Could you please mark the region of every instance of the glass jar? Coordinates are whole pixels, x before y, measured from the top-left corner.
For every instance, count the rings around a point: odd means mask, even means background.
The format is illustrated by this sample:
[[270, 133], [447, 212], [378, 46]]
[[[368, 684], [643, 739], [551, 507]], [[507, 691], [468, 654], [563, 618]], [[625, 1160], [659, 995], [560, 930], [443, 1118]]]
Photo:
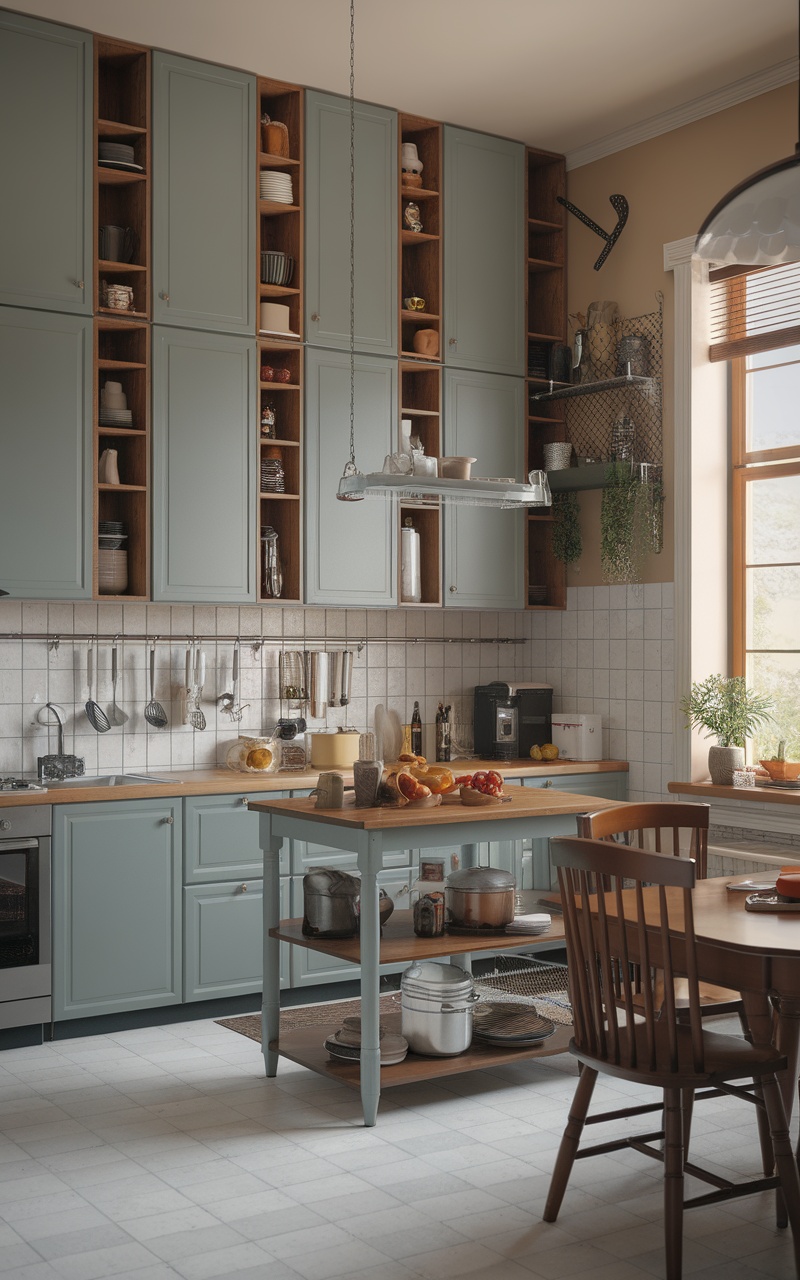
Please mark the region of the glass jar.
[[276, 745], [271, 737], [258, 737], [240, 736], [228, 749], [226, 755], [226, 765], [230, 770], [252, 773], [271, 773], [278, 767], [279, 753]]

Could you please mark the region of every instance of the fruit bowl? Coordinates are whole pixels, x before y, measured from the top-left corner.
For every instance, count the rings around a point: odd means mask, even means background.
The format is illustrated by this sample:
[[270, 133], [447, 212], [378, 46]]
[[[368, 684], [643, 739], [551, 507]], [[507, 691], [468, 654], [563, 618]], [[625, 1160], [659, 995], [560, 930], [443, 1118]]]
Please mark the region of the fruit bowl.
[[768, 773], [771, 780], [776, 781], [794, 781], [800, 777], [800, 761], [790, 761], [774, 759], [759, 760], [760, 766]]

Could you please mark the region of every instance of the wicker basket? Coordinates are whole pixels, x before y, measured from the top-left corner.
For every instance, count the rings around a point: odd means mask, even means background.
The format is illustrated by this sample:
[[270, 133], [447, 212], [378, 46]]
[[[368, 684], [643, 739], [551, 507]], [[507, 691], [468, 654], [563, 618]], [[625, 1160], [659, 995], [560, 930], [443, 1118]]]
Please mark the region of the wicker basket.
[[565, 965], [542, 961], [526, 955], [498, 956], [494, 958], [494, 971], [475, 978], [474, 986], [481, 999], [497, 1003], [533, 1006], [539, 1014], [563, 1025], [572, 1025], [572, 1011], [568, 993], [567, 969]]

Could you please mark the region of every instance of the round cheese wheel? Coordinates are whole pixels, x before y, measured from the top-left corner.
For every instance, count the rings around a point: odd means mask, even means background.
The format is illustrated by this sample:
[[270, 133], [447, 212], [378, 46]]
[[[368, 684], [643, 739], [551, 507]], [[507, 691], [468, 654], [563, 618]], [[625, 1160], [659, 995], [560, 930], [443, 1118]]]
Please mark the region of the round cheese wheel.
[[776, 892], [781, 896], [794, 899], [800, 899], [800, 867], [796, 866], [789, 866], [781, 868], [776, 883]]

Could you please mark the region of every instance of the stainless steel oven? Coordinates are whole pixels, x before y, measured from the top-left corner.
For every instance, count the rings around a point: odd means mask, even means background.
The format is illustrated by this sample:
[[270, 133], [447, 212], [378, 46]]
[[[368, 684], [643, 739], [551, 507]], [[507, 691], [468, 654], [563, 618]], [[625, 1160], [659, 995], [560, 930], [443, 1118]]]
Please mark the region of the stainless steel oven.
[[51, 1022], [51, 809], [47, 804], [0, 808], [0, 1029]]

